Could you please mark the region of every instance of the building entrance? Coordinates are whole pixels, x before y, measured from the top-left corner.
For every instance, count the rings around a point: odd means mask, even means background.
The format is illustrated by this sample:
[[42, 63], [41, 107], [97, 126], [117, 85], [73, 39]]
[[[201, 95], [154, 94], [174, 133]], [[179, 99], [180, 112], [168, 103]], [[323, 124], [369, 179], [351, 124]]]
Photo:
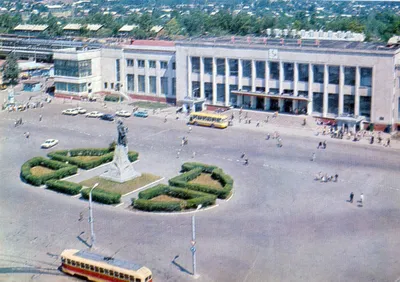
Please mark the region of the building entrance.
[[256, 105], [256, 109], [264, 109], [264, 97], [257, 97]]
[[293, 102], [292, 100], [284, 99], [284, 101], [283, 112], [287, 113], [291, 113], [293, 111], [292, 104], [293, 106]]
[[270, 103], [270, 109], [268, 110], [275, 111], [279, 111], [279, 101], [280, 100], [276, 99], [271, 98]]

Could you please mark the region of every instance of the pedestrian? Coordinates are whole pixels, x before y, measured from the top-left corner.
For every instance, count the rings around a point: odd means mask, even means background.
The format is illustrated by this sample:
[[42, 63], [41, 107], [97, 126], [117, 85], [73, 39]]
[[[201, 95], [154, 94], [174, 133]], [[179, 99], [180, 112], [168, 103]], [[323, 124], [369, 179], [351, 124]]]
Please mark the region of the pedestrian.
[[42, 119], [42, 115], [39, 116], [39, 120], [41, 123]]
[[277, 138], [277, 147], [282, 147], [282, 139], [281, 138]]
[[164, 119], [164, 123], [168, 122], [167, 121], [167, 114]]
[[370, 143], [371, 144], [375, 143], [374, 142], [374, 136], [371, 136]]
[[318, 148], [322, 147], [322, 142], [319, 142], [317, 149], [320, 149]]
[[360, 198], [360, 204], [363, 205], [364, 203], [364, 197], [363, 193], [361, 193]]
[[334, 182], [337, 182], [338, 180], [338, 174], [335, 174], [335, 177]]
[[26, 132], [26, 135], [25, 135], [27, 139], [29, 139], [30, 133], [28, 132]]
[[196, 154], [196, 152], [193, 152], [192, 154], [192, 158], [195, 158]]
[[322, 145], [324, 150], [325, 148], [326, 150], [326, 141], [324, 141]]
[[353, 203], [354, 194], [352, 191], [350, 194], [350, 198], [349, 202], [352, 203]]
[[257, 127], [261, 126], [260, 125], [260, 121], [258, 119], [256, 126]]
[[180, 149], [179, 151], [178, 149], [176, 158], [179, 158], [180, 156]]
[[247, 157], [244, 161], [244, 165], [248, 165], [248, 160]]
[[315, 161], [316, 155], [314, 152], [312, 155], [311, 161]]
[[270, 138], [270, 134], [268, 133], [266, 137], [266, 140], [269, 140]]
[[188, 133], [191, 133], [192, 129], [191, 125], [190, 127], [189, 125]]

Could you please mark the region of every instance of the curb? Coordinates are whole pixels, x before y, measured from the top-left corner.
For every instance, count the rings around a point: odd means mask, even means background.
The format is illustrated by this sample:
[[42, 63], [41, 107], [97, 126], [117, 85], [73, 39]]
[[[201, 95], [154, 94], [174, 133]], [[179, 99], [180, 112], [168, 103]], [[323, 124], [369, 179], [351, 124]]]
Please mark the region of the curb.
[[149, 186], [153, 185], [158, 182], [163, 180], [164, 179], [166, 178], [164, 177], [163, 177], [159, 179], [148, 184], [147, 184], [144, 186], [137, 188], [137, 189], [122, 195], [121, 194], [121, 198], [133, 193], [144, 189], [148, 187]]

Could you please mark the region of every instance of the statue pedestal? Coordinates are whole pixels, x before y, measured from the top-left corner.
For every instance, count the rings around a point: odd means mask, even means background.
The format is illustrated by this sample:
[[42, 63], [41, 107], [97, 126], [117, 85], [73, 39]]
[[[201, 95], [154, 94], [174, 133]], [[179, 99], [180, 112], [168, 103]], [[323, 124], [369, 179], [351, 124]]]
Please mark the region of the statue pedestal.
[[105, 179], [121, 183], [131, 180], [137, 177], [141, 176], [141, 173], [135, 171], [132, 164], [129, 160], [128, 155], [128, 146], [118, 145], [115, 148], [113, 160], [109, 167], [107, 171], [99, 176]]

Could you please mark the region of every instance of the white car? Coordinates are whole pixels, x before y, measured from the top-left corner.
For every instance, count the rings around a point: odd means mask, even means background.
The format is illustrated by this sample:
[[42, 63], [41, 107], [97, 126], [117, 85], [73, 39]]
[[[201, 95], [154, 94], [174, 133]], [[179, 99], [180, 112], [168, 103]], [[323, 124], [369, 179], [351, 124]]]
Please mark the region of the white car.
[[123, 110], [119, 110], [121, 111], [117, 111], [116, 114], [117, 116], [124, 117], [129, 117], [131, 116], [131, 112], [130, 112]]
[[59, 141], [55, 139], [50, 139], [46, 140], [42, 145], [41, 143], [41, 148], [47, 149], [52, 147], [58, 144]]
[[79, 107], [75, 108], [76, 112], [77, 110], [79, 114], [84, 114], [88, 111], [87, 110], [81, 107]]
[[63, 109], [62, 114], [67, 115], [78, 115], [78, 111], [75, 109], [67, 109], [65, 110], [64, 111]]
[[98, 118], [102, 116], [103, 114], [103, 113], [96, 111], [92, 111], [88, 113], [87, 112], [86, 117], [93, 118]]

